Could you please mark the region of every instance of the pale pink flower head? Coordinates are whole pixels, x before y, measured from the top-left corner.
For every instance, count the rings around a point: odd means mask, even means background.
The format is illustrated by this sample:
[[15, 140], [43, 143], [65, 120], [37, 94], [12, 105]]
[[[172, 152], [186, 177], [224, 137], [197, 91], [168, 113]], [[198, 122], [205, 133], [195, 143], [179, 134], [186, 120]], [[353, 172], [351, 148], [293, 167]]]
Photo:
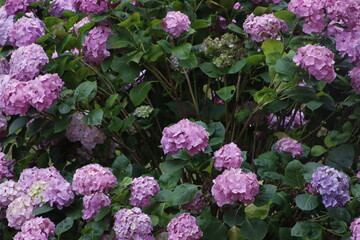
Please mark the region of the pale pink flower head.
[[176, 37], [178, 37], [184, 32], [188, 31], [191, 23], [187, 15], [184, 14], [179, 11], [170, 11], [169, 13], [168, 11], [166, 16], [163, 20], [162, 26], [164, 31]]
[[130, 190], [131, 192], [130, 199], [130, 203], [132, 206], [142, 208], [147, 206], [151, 203], [150, 202], [151, 197], [155, 196], [160, 190], [160, 186], [159, 185], [153, 177], [137, 177], [139, 178], [134, 178], [131, 184]]
[[197, 223], [196, 218], [191, 215], [188, 213], [183, 213], [177, 217], [172, 219], [167, 226], [168, 238], [168, 240], [197, 240], [202, 238], [203, 234]]
[[51, 237], [55, 236], [55, 225], [50, 219], [41, 217], [37, 217], [26, 221], [21, 227], [21, 232], [20, 232], [15, 235], [13, 239], [16, 240], [46, 240], [50, 238]]
[[172, 155], [177, 153], [183, 149], [187, 149], [190, 155], [194, 155], [200, 152], [200, 151], [204, 151], [208, 144], [209, 136], [208, 132], [201, 126], [195, 123], [191, 122], [187, 119], [184, 119], [169, 127], [164, 128], [162, 133], [163, 135], [161, 141], [162, 146], [165, 154]]
[[60, 18], [61, 17], [63, 12], [66, 11], [76, 12], [76, 8], [74, 2], [74, 0], [55, 0], [53, 5], [52, 5], [50, 9], [50, 13], [52, 16]]
[[25, 190], [22, 185], [12, 180], [6, 180], [0, 184], [0, 209], [4, 209], [12, 202], [18, 197], [19, 197], [25, 194]]
[[356, 92], [360, 92], [360, 67], [356, 67], [352, 69], [349, 73], [350, 78], [351, 80], [351, 84], [353, 88]]
[[24, 222], [35, 217], [35, 215], [31, 212], [38, 206], [34, 206], [30, 196], [28, 195], [23, 195], [18, 197], [15, 200], [9, 204], [7, 209], [6, 212], [6, 217], [8, 221], [8, 226], [16, 229], [20, 229]]
[[25, 46], [29, 45], [33, 43], [39, 38], [45, 35], [45, 31], [44, 28], [45, 24], [39, 19], [35, 17], [29, 17], [23, 16], [23, 17], [16, 21], [12, 27], [9, 31], [8, 36], [9, 34], [9, 41], [13, 46], [18, 47]]
[[301, 157], [304, 155], [303, 150], [301, 144], [295, 140], [289, 137], [286, 137], [279, 140], [275, 143], [275, 150], [279, 152], [281, 152], [282, 151], [291, 153], [294, 158]]
[[311, 75], [315, 77], [315, 79], [324, 81], [330, 83], [336, 78], [336, 74], [334, 69], [334, 65], [335, 61], [333, 60], [334, 54], [330, 50], [323, 46], [317, 45], [311, 45], [309, 44], [305, 46], [298, 49], [297, 53], [292, 60], [296, 63], [296, 65], [301, 67]]
[[74, 175], [73, 180], [72, 187], [76, 194], [89, 195], [96, 192], [103, 192], [107, 193], [109, 189], [113, 187], [117, 184], [117, 180], [113, 173], [107, 168], [105, 168], [98, 164], [89, 164], [77, 169]]
[[8, 40], [8, 33], [14, 23], [14, 15], [9, 15], [5, 10], [5, 6], [1, 6], [3, 7], [0, 7], [0, 33], [1, 31], [0, 38], [0, 47], [5, 46]]
[[213, 185], [211, 190], [212, 194], [216, 201], [218, 206], [222, 206], [226, 204], [232, 204], [238, 201], [242, 202], [246, 204], [250, 204], [254, 201], [255, 197], [259, 192], [259, 185], [256, 174], [252, 173], [245, 173], [240, 169], [232, 168], [225, 171], [220, 175], [213, 180], [214, 185]]
[[352, 235], [351, 240], [359, 240], [360, 238], [360, 218], [356, 218], [351, 224], [350, 227], [350, 231], [351, 229]]
[[13, 177], [12, 170], [13, 172], [13, 167], [10, 166], [10, 165], [15, 162], [12, 160], [8, 160], [3, 152], [0, 152], [0, 181], [5, 178], [9, 178]]
[[223, 146], [218, 150], [214, 153], [214, 166], [217, 170], [221, 171], [223, 167], [224, 168], [228, 169], [233, 168], [239, 168], [243, 162], [242, 153], [241, 151], [236, 144], [232, 142]]
[[82, 13], [91, 14], [100, 14], [108, 10], [108, 6], [109, 0], [74, 0], [75, 5]]
[[28, 110], [30, 106], [28, 98], [29, 98], [27, 93], [25, 89], [26, 85], [26, 82], [19, 81], [14, 79], [10, 79], [10, 75], [0, 75], [0, 111], [4, 112], [7, 115], [25, 114]]
[[83, 204], [82, 217], [85, 221], [89, 222], [89, 221], [93, 220], [100, 210], [102, 208], [111, 204], [111, 201], [108, 195], [105, 194], [100, 192], [97, 192], [90, 195], [84, 196], [83, 199]]

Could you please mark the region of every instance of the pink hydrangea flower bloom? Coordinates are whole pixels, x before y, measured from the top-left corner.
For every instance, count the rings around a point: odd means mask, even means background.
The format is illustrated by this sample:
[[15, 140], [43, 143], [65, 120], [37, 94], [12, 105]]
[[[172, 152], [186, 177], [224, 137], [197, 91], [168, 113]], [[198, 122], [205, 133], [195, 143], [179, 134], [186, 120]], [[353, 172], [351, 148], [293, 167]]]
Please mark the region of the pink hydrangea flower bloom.
[[0, 47], [5, 46], [8, 40], [8, 33], [9, 31], [12, 27], [14, 23], [14, 15], [8, 15], [8, 14], [5, 10], [5, 6], [1, 6], [3, 7], [0, 7], [0, 33], [1, 31], [0, 38]]
[[0, 75], [8, 75], [10, 70], [10, 66], [9, 63], [5, 58], [1, 58], [0, 61]]
[[184, 32], [188, 31], [191, 23], [187, 15], [184, 14], [179, 11], [170, 11], [169, 13], [168, 11], [166, 16], [163, 20], [162, 26], [164, 31], [176, 37], [178, 37]]
[[135, 207], [131, 209], [122, 209], [117, 212], [114, 217], [115, 220], [113, 229], [114, 229], [117, 240], [135, 239], [142, 240], [156, 240], [151, 233], [153, 229], [152, 224], [150, 217], [141, 211], [141, 209]]
[[4, 209], [12, 202], [18, 197], [19, 197], [25, 194], [25, 190], [22, 186], [22, 185], [12, 180], [7, 180], [1, 183], [0, 184], [0, 209]]
[[255, 197], [259, 192], [259, 185], [256, 174], [252, 173], [245, 173], [240, 169], [230, 168], [232, 169], [226, 170], [213, 181], [214, 185], [213, 185], [211, 190], [212, 194], [216, 201], [218, 206], [222, 206], [226, 204], [232, 204], [236, 201], [242, 202], [246, 204], [250, 204], [254, 201]]
[[107, 57], [110, 56], [110, 52], [106, 50], [106, 44], [108, 37], [108, 36], [112, 34], [111, 30], [103, 26], [98, 26], [89, 31], [88, 36], [85, 37], [85, 42], [84, 46], [85, 56], [86, 61], [87, 61], [96, 65], [101, 65], [102, 61]]
[[334, 54], [330, 50], [323, 46], [317, 45], [311, 45], [309, 44], [305, 46], [298, 49], [297, 53], [292, 60], [296, 63], [296, 65], [301, 67], [318, 80], [322, 80], [328, 83], [330, 83], [336, 78], [336, 74], [334, 69], [334, 65], [335, 61], [333, 60]]
[[55, 236], [55, 225], [50, 219], [41, 217], [36, 217], [36, 218], [26, 221], [21, 227], [21, 232], [17, 233], [14, 237], [13, 239], [16, 240], [46, 240], [50, 238], [51, 237]]
[[349, 73], [349, 75], [351, 79], [351, 84], [353, 88], [356, 92], [360, 92], [360, 67], [356, 67], [352, 69]]
[[28, 99], [28, 95], [25, 90], [26, 82], [22, 82], [14, 79], [10, 79], [9, 75], [0, 75], [0, 111], [4, 112], [7, 115], [25, 114], [28, 110], [30, 106]]
[[168, 235], [168, 240], [197, 240], [202, 238], [203, 234], [203, 233], [200, 228], [199, 228], [195, 217], [194, 217], [188, 213], [184, 213], [179, 216], [175, 218], [172, 219], [169, 223], [167, 227]]
[[351, 240], [359, 240], [360, 238], [360, 218], [356, 218], [351, 224], [350, 227], [350, 231], [351, 229], [352, 235]]
[[75, 6], [82, 12], [88, 14], [100, 14], [108, 10], [108, 6], [109, 0], [74, 0]]
[[240, 10], [244, 7], [242, 6], [241, 5], [239, 2], [237, 2], [233, 5], [233, 9], [236, 10]]
[[205, 202], [203, 200], [203, 194], [199, 192], [194, 199], [190, 202], [186, 204], [180, 206], [181, 209], [190, 211], [191, 210], [197, 212], [201, 212], [205, 206]]
[[52, 16], [60, 18], [61, 17], [63, 12], [66, 11], [76, 12], [76, 8], [74, 2], [74, 0], [55, 0], [53, 5], [52, 5], [50, 9], [50, 13]]
[[45, 24], [39, 19], [35, 17], [30, 17], [23, 16], [23, 17], [16, 21], [8, 33], [9, 37], [9, 41], [13, 46], [18, 47], [25, 46], [29, 45], [33, 43], [39, 38], [45, 35], [45, 31], [44, 28]]
[[343, 58], [346, 54], [349, 62], [353, 63], [358, 66], [360, 66], [360, 27], [355, 27], [355, 28], [347, 30], [348, 31], [343, 31], [335, 36], [336, 45], [336, 49], [340, 54]]
[[250, 34], [252, 40], [256, 42], [262, 42], [267, 39], [275, 39], [279, 40], [280, 38], [278, 31], [287, 31], [287, 25], [284, 21], [277, 18], [272, 14], [265, 14], [260, 16], [256, 16], [252, 13], [252, 14], [248, 15], [246, 19], [243, 24], [244, 31], [249, 34]]
[[4, 178], [8, 178], [13, 177], [12, 170], [13, 172], [13, 167], [10, 167], [10, 165], [15, 161], [6, 159], [5, 154], [2, 152], [0, 152], [0, 181]]
[[105, 168], [98, 164], [89, 164], [77, 169], [74, 175], [72, 187], [76, 194], [89, 195], [96, 192], [103, 192], [108, 193], [109, 188], [113, 187], [117, 184], [117, 180], [113, 173], [109, 169]]
[[86, 221], [88, 222], [95, 218], [95, 216], [99, 213], [100, 209], [111, 204], [111, 200], [110, 200], [109, 196], [103, 193], [98, 192], [93, 194], [89, 195], [83, 197], [83, 205], [84, 207], [82, 211], [82, 218]]
[[163, 135], [161, 141], [162, 146], [165, 154], [173, 155], [177, 153], [183, 149], [187, 149], [190, 155], [194, 155], [200, 152], [200, 151], [204, 151], [208, 144], [209, 135], [203, 127], [195, 123], [191, 122], [187, 119], [184, 119], [169, 127], [164, 128], [162, 133]]
[[301, 157], [304, 155], [303, 150], [300, 143], [295, 140], [290, 138], [291, 137], [287, 137], [279, 140], [275, 143], [275, 149], [276, 151], [281, 152], [282, 151], [291, 153], [294, 158]]
[[132, 206], [142, 208], [147, 206], [151, 203], [150, 202], [151, 197], [155, 196], [160, 190], [160, 186], [159, 185], [153, 177], [137, 177], [139, 178], [134, 178], [131, 184], [130, 190], [131, 192], [130, 199], [130, 203]]
[[228, 169], [233, 168], [239, 168], [243, 162], [242, 153], [241, 151], [235, 143], [230, 143], [223, 146], [218, 150], [214, 153], [214, 166], [217, 170], [221, 171], [223, 167], [224, 168]]
[[27, 195], [23, 195], [19, 197], [18, 197], [12, 202], [8, 205], [8, 207], [6, 211], [6, 217], [8, 221], [8, 226], [16, 229], [20, 229], [24, 222], [35, 217], [35, 215], [31, 212], [38, 206], [34, 206], [32, 202], [31, 197]]
[[38, 0], [6, 0], [5, 5], [4, 4], [7, 13], [10, 15], [15, 15], [19, 12], [26, 12], [28, 9], [28, 7], [31, 3], [38, 2]]

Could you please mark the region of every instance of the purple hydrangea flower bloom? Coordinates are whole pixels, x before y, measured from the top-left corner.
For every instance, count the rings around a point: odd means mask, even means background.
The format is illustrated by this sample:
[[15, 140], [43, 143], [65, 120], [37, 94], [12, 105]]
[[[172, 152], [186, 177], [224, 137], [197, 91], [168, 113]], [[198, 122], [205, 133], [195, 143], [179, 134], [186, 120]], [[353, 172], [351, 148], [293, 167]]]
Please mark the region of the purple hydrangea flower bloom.
[[74, 2], [74, 0], [54, 0], [54, 4], [52, 5], [50, 9], [50, 13], [52, 16], [60, 18], [61, 17], [63, 12], [66, 11], [76, 12], [76, 8]]
[[0, 181], [4, 178], [8, 178], [13, 177], [12, 170], [13, 172], [13, 167], [10, 167], [10, 165], [15, 161], [6, 159], [5, 154], [2, 152], [0, 152]]
[[153, 229], [151, 220], [149, 216], [143, 213], [139, 208], [135, 207], [131, 209], [122, 209], [117, 212], [114, 217], [115, 220], [113, 229], [114, 229], [117, 240], [125, 240], [129, 239], [140, 240], [154, 240], [152, 233], [151, 233]]
[[233, 9], [236, 10], [240, 10], [244, 7], [242, 6], [241, 5], [239, 2], [237, 2], [233, 5]]
[[279, 152], [281, 152], [282, 151], [291, 153], [294, 158], [301, 157], [303, 156], [303, 150], [300, 143], [295, 140], [290, 138], [291, 137], [287, 137], [279, 140], [275, 143], [275, 150]]
[[187, 149], [190, 155], [194, 155], [200, 152], [200, 151], [204, 151], [208, 144], [209, 135], [203, 127], [195, 123], [191, 122], [187, 119], [184, 119], [169, 127], [164, 128], [162, 133], [163, 135], [161, 141], [162, 146], [165, 154], [173, 155], [177, 153], [183, 149]]
[[19, 12], [26, 12], [28, 9], [28, 7], [31, 3], [38, 2], [38, 0], [6, 0], [5, 5], [4, 4], [7, 13], [10, 15], [15, 15]]
[[348, 61], [355, 64], [355, 65], [360, 66], [360, 26], [353, 28], [346, 31], [343, 31], [335, 36], [336, 45], [336, 49], [340, 54], [343, 58], [346, 54], [348, 57]]
[[256, 42], [262, 42], [267, 39], [275, 39], [279, 40], [280, 36], [278, 35], [278, 31], [287, 31], [287, 27], [286, 22], [277, 18], [272, 14], [265, 14], [260, 16], [256, 16], [252, 13], [253, 14], [248, 15], [246, 19], [243, 24], [244, 31], [249, 34], [250, 34], [252, 40]]
[[215, 180], [213, 180], [214, 185], [213, 185], [211, 190], [212, 194], [216, 201], [218, 206], [222, 206], [226, 204], [232, 204], [236, 201], [242, 202], [246, 204], [251, 204], [254, 200], [259, 191], [259, 185], [256, 174], [252, 173], [245, 173], [240, 169], [232, 168], [224, 171], [221, 175], [217, 176]]
[[8, 15], [6, 11], [5, 10], [5, 6], [1, 7], [0, 8], [0, 33], [1, 31], [0, 40], [0, 47], [5, 46], [8, 40], [8, 33], [14, 23], [14, 15]]
[[352, 235], [351, 240], [360, 240], [360, 218], [356, 218], [351, 224], [350, 227], [350, 231], [351, 229]]
[[15, 22], [11, 29], [8, 31], [9, 41], [13, 46], [18, 47], [25, 46], [29, 45], [33, 43], [39, 38], [45, 35], [45, 31], [44, 28], [45, 24], [39, 19], [35, 17], [28, 17], [24, 16]]
[[93, 194], [89, 195], [83, 197], [83, 205], [84, 207], [82, 211], [82, 217], [85, 221], [89, 222], [90, 221], [95, 217], [102, 207], [109, 206], [111, 203], [109, 196], [103, 193], [98, 192]]
[[214, 166], [217, 170], [221, 171], [223, 167], [224, 168], [228, 169], [233, 168], [239, 168], [243, 162], [242, 153], [241, 151], [236, 144], [232, 143], [223, 146], [217, 151], [214, 154]]
[[25, 190], [22, 186], [22, 185], [12, 180], [6, 180], [0, 184], [0, 209], [4, 209], [12, 202], [18, 197], [19, 197], [25, 194]]
[[89, 164], [76, 170], [73, 179], [72, 187], [76, 194], [89, 195], [96, 192], [103, 192], [108, 193], [109, 188], [113, 187], [117, 184], [117, 180], [113, 173], [109, 169], [105, 168], [98, 164]]
[[139, 178], [134, 178], [131, 184], [130, 190], [131, 192], [130, 199], [130, 203], [132, 206], [142, 208], [147, 206], [151, 203], [150, 202], [151, 197], [155, 196], [160, 190], [160, 186], [159, 185], [153, 177], [137, 177]]
[[8, 226], [16, 229], [20, 229], [24, 222], [35, 217], [35, 215], [31, 212], [38, 206], [34, 206], [31, 197], [28, 195], [23, 195], [18, 197], [8, 205], [8, 207], [6, 211], [6, 217], [8, 221]]
[[191, 210], [197, 212], [201, 212], [205, 206], [205, 202], [203, 200], [203, 194], [199, 192], [194, 199], [190, 202], [186, 204], [180, 206], [181, 209], [190, 211]]
[[[273, 114], [268, 115], [267, 117], [268, 125], [270, 129], [276, 129], [278, 126], [282, 128], [287, 128], [292, 118], [293, 118], [293, 120], [289, 128], [289, 130], [293, 130], [294, 128], [298, 128], [303, 126], [303, 125], [307, 123], [307, 121], [304, 116], [303, 112], [300, 110], [296, 111], [296, 114], [294, 109], [293, 111], [292, 109], [291, 115], [284, 118], [284, 120], [279, 123], [280, 120], [279, 117]], [[295, 117], [294, 115], [295, 112]]]
[[22, 82], [14, 79], [11, 79], [9, 75], [0, 75], [0, 111], [4, 112], [7, 115], [25, 114], [28, 110], [30, 106], [27, 93], [25, 90], [26, 82]]
[[100, 14], [108, 10], [108, 4], [109, 0], [74, 0], [75, 6], [82, 12], [88, 14]]
[[309, 44], [305, 46], [298, 49], [296, 54], [293, 59], [297, 66], [299, 66], [305, 70], [314, 77], [318, 80], [322, 80], [328, 83], [330, 83], [336, 78], [336, 74], [334, 69], [334, 65], [335, 61], [333, 60], [334, 54], [330, 50], [323, 46], [317, 45], [311, 45]]
[[21, 232], [17, 233], [14, 237], [13, 239], [16, 240], [47, 240], [51, 237], [55, 236], [55, 225], [50, 219], [41, 217], [36, 217], [36, 218], [28, 220], [21, 226]]
[[110, 52], [106, 50], [106, 41], [107, 43], [108, 36], [112, 34], [111, 30], [103, 26], [98, 26], [89, 31], [88, 35], [85, 38], [85, 42], [84, 46], [85, 56], [86, 61], [87, 61], [96, 65], [101, 65], [102, 62], [106, 57], [110, 56]]
[[164, 31], [176, 37], [178, 37], [184, 32], [189, 30], [189, 27], [191, 23], [187, 15], [184, 14], [179, 11], [170, 11], [169, 13], [168, 11], [166, 16], [163, 20], [162, 26]]
[[10, 70], [10, 66], [8, 61], [4, 58], [0, 58], [0, 75], [8, 75]]
[[360, 67], [356, 67], [352, 69], [349, 73], [349, 75], [351, 79], [351, 84], [353, 88], [356, 92], [360, 92]]
[[344, 173], [340, 172], [335, 169], [328, 166], [324, 166], [322, 167], [318, 167], [316, 171], [313, 174], [311, 183], [312, 185], [322, 197], [322, 202], [326, 208], [331, 207], [341, 207], [345, 205], [350, 199], [348, 190], [349, 184], [349, 178]]
[[202, 238], [203, 234], [197, 224], [196, 218], [192, 216], [188, 213], [184, 213], [179, 216], [175, 218], [170, 221], [167, 227], [168, 235], [168, 240], [197, 240]]

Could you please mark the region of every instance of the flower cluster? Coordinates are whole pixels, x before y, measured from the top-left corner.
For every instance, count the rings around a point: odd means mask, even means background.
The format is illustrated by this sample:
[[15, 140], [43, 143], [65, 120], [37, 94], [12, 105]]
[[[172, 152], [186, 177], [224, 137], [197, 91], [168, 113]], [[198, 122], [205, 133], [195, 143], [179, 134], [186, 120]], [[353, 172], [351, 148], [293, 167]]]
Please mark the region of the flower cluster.
[[169, 11], [166, 16], [163, 20], [162, 26], [164, 31], [176, 37], [178, 37], [184, 32], [189, 30], [189, 27], [191, 23], [187, 15], [184, 14], [178, 11]]
[[181, 209], [190, 211], [191, 210], [197, 212], [201, 212], [205, 206], [205, 202], [203, 200], [203, 194], [199, 192], [194, 199], [190, 202], [180, 206]]
[[28, 195], [22, 195], [18, 197], [8, 205], [8, 207], [6, 211], [6, 216], [8, 223], [9, 226], [18, 229], [20, 229], [24, 222], [35, 217], [34, 213], [33, 215], [33, 210], [34, 210], [36, 206], [34, 206], [31, 197]]
[[351, 229], [352, 235], [351, 240], [359, 240], [360, 238], [360, 218], [355, 219], [353, 222], [352, 222], [350, 226], [350, 231]]
[[9, 41], [13, 46], [18, 47], [25, 46], [29, 45], [33, 43], [39, 38], [45, 35], [45, 31], [44, 28], [45, 24], [39, 19], [35, 17], [28, 17], [24, 16], [15, 22], [11, 29], [10, 29], [8, 34], [9, 36]]
[[233, 5], [233, 9], [236, 10], [240, 10], [244, 7], [238, 2], [237, 2]]
[[115, 220], [113, 229], [115, 230], [116, 239], [121, 240], [131, 239], [154, 240], [154, 238], [151, 233], [153, 229], [152, 224], [150, 217], [141, 211], [141, 209], [135, 207], [131, 209], [122, 209], [117, 212], [114, 217]]
[[212, 194], [216, 201], [218, 206], [222, 206], [226, 204], [232, 204], [236, 201], [240, 201], [246, 204], [251, 204], [254, 200], [259, 191], [259, 185], [256, 174], [252, 173], [245, 173], [240, 169], [231, 168], [231, 169], [225, 171], [220, 175], [213, 180], [214, 185], [213, 185], [211, 190]]
[[4, 209], [12, 202], [18, 197], [24, 194], [25, 194], [25, 190], [22, 185], [12, 180], [6, 180], [0, 184], [0, 209]]
[[208, 144], [209, 135], [203, 127], [195, 123], [191, 122], [187, 119], [184, 119], [169, 127], [164, 128], [162, 133], [163, 135], [161, 141], [162, 146], [165, 154], [173, 155], [177, 153], [183, 149], [187, 149], [190, 155], [194, 155], [200, 152], [200, 151], [204, 151]]
[[322, 202], [326, 208], [331, 207], [341, 207], [345, 205], [350, 199], [348, 190], [349, 184], [349, 178], [344, 173], [340, 172], [333, 168], [326, 166], [318, 167], [313, 174], [311, 183], [312, 185], [322, 197]]
[[31, 3], [38, 2], [38, 0], [6, 0], [5, 5], [6, 12], [10, 15], [14, 15], [19, 12], [25, 12], [27, 11], [29, 6]]
[[349, 73], [349, 75], [351, 79], [351, 84], [353, 88], [356, 92], [360, 92], [360, 67], [356, 67], [352, 69]]
[[25, 114], [30, 106], [25, 88], [26, 86], [26, 82], [22, 82], [14, 79], [10, 79], [9, 75], [0, 75], [0, 111], [1, 111], [8, 115], [21, 114]]
[[7, 43], [8, 39], [8, 33], [14, 23], [14, 15], [8, 15], [6, 11], [5, 10], [5, 6], [1, 6], [3, 7], [0, 7], [0, 33], [1, 31], [0, 40], [0, 47], [4, 46]]
[[98, 26], [89, 31], [88, 35], [85, 38], [85, 43], [83, 47], [84, 47], [85, 57], [86, 61], [87, 61], [96, 65], [101, 65], [102, 61], [107, 57], [110, 56], [110, 52], [106, 50], [106, 44], [108, 37], [108, 36], [112, 34], [111, 30], [103, 26]]
[[91, 221], [96, 215], [100, 210], [102, 207], [109, 206], [111, 203], [109, 196], [105, 194], [100, 192], [97, 192], [90, 195], [87, 195], [83, 197], [83, 203], [82, 218], [87, 221]]
[[60, 18], [61, 17], [63, 12], [66, 11], [70, 11], [75, 12], [76, 10], [75, 3], [74, 5], [74, 0], [54, 0], [53, 3], [53, 4], [50, 9], [50, 13], [52, 16]]
[[214, 166], [217, 170], [221, 171], [223, 167], [224, 168], [228, 169], [233, 168], [239, 168], [243, 162], [242, 153], [241, 151], [236, 144], [232, 142], [232, 143], [222, 146], [219, 150], [214, 153]]
[[142, 105], [144, 106], [137, 107], [134, 112], [134, 115], [140, 118], [148, 118], [152, 112], [153, 110], [154, 109], [150, 106]]
[[3, 178], [8, 178], [13, 177], [13, 174], [11, 172], [13, 171], [13, 167], [9, 166], [15, 161], [6, 159], [5, 154], [2, 152], [0, 152], [0, 183]]
[[36, 217], [38, 218], [31, 219], [25, 222], [21, 227], [21, 232], [17, 233], [14, 237], [13, 239], [16, 240], [46, 240], [55, 235], [55, 225], [50, 219], [41, 217]]
[[7, 75], [9, 74], [10, 66], [8, 61], [4, 58], [0, 58], [0, 75]]
[[[283, 121], [279, 122], [280, 120], [278, 116], [271, 114], [267, 116], [267, 118], [268, 124], [270, 129], [276, 129], [278, 126], [282, 128], [289, 128], [289, 130], [291, 130], [295, 128], [299, 128], [303, 126], [303, 125], [307, 123], [307, 121], [304, 116], [303, 112], [300, 110], [296, 111], [296, 114], [294, 109], [293, 109], [290, 116], [286, 116]], [[290, 127], [289, 125], [290, 123]]]
[[88, 14], [100, 14], [108, 10], [108, 0], [74, 0], [74, 3], [77, 8], [82, 12]]
[[170, 221], [167, 227], [168, 235], [168, 240], [197, 240], [202, 238], [203, 234], [197, 224], [196, 218], [192, 216], [188, 213], [184, 213], [179, 216], [175, 218]]
[[301, 157], [304, 155], [303, 150], [301, 144], [295, 140], [289, 137], [286, 137], [279, 140], [275, 143], [275, 150], [279, 152], [283, 152], [282, 151], [291, 153], [294, 158]]
[[309, 44], [305, 46], [298, 49], [297, 53], [292, 60], [296, 63], [296, 65], [301, 67], [318, 80], [322, 80], [328, 83], [332, 82], [336, 78], [336, 74], [334, 69], [334, 65], [335, 61], [333, 60], [334, 54], [330, 50], [323, 46], [317, 45], [313, 45]]
[[251, 15], [248, 15], [243, 25], [244, 31], [249, 34], [250, 34], [252, 40], [256, 42], [262, 42], [267, 39], [275, 39], [279, 40], [280, 38], [278, 31], [287, 31], [287, 26], [285, 22], [284, 21], [277, 18], [272, 14], [265, 14], [260, 16], [256, 16], [253, 14], [249, 14]]
[[349, 31], [344, 31], [339, 34], [335, 35], [336, 46], [337, 52], [338, 50], [340, 54], [343, 58], [346, 54], [348, 57], [348, 61], [358, 66], [360, 65], [360, 26], [358, 26], [353, 29], [347, 30]]
[[160, 190], [160, 186], [159, 185], [153, 177], [137, 177], [139, 178], [134, 178], [131, 184], [130, 190], [131, 192], [130, 199], [130, 203], [132, 206], [142, 208], [147, 206], [151, 203], [150, 202], [151, 197], [155, 196]]
[[93, 149], [98, 144], [103, 144], [105, 140], [105, 136], [104, 133], [94, 126], [90, 125], [86, 125], [83, 123], [83, 119], [84, 115], [77, 113], [72, 116], [72, 118], [71, 122], [66, 131], [66, 137], [67, 137], [69, 141], [73, 142], [80, 141], [81, 143], [84, 147], [85, 148], [89, 150]]

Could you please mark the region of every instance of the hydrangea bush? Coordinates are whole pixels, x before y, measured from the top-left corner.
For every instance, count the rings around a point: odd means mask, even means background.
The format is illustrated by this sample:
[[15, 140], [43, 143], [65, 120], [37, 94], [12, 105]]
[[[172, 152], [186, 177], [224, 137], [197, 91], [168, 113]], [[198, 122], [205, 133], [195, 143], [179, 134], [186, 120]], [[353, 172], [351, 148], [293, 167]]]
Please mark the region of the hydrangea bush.
[[197, 240], [328, 239], [357, 240], [360, 236], [360, 2], [355, 0], [171, 0], [167, 1], [149, 0], [0, 0], [0, 239], [35, 240], [73, 239], [88, 240]]

